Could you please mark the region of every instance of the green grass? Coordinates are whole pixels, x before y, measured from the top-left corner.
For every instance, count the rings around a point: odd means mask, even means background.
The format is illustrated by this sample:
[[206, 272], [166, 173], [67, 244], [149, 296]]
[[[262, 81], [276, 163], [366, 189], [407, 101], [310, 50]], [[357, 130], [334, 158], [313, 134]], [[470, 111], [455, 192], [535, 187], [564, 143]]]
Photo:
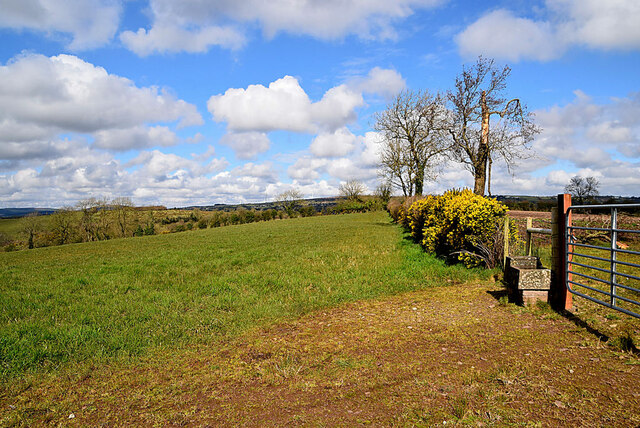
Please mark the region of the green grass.
[[192, 343], [212, 343], [223, 337], [234, 336], [252, 328], [344, 302], [456, 282], [463, 282], [490, 273], [446, 266], [403, 237], [401, 229], [391, 223], [386, 213], [373, 213], [303, 218], [195, 231], [186, 233], [77, 244], [0, 254], [0, 377], [11, 378], [31, 372], [49, 371], [81, 362], [100, 362], [143, 355], [153, 349], [169, 349]]
[[21, 223], [20, 218], [12, 218], [8, 219], [0, 219], [0, 233], [3, 233], [11, 237], [14, 237], [18, 235], [22, 227]]

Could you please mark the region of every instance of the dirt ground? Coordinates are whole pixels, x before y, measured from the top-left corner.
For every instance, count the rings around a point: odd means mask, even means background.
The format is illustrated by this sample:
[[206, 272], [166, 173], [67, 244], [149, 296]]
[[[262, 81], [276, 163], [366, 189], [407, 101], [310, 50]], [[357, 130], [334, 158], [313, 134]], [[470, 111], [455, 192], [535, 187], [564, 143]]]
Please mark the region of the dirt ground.
[[505, 302], [500, 283], [470, 285], [458, 284], [383, 299], [353, 303], [249, 333], [240, 338], [205, 347], [176, 351], [128, 364], [85, 368], [73, 373], [30, 380], [3, 391], [0, 396], [0, 425], [127, 426], [351, 426], [370, 424], [374, 426], [640, 426], [640, 358], [631, 352], [617, 351], [601, 341], [601, 335], [580, 318], [561, 316], [544, 307], [521, 308]]

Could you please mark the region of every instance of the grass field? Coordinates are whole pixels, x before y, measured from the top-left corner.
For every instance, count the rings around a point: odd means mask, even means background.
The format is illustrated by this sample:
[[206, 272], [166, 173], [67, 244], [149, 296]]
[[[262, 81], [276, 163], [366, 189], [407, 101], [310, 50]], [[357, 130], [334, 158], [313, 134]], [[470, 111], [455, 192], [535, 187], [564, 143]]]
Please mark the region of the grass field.
[[467, 270], [459, 266], [446, 266], [409, 241], [384, 213], [374, 213], [302, 218], [156, 236], [54, 247], [0, 254], [0, 353], [3, 371], [0, 386], [0, 426], [357, 426], [638, 426], [640, 399], [636, 388], [640, 379], [640, 360], [633, 352], [605, 344], [599, 326], [627, 323], [581, 309], [577, 316], [555, 314], [546, 304], [523, 308], [507, 303], [502, 285], [492, 279], [494, 272]]
[[305, 218], [194, 231], [187, 233], [69, 245], [0, 254], [0, 368], [3, 379], [31, 372], [48, 371], [85, 361], [97, 362], [145, 354], [155, 348], [173, 348], [189, 343], [207, 343], [222, 337], [236, 335], [250, 328], [345, 302], [467, 280], [472, 277], [489, 273], [445, 266], [402, 238], [401, 231], [389, 221], [386, 213]]

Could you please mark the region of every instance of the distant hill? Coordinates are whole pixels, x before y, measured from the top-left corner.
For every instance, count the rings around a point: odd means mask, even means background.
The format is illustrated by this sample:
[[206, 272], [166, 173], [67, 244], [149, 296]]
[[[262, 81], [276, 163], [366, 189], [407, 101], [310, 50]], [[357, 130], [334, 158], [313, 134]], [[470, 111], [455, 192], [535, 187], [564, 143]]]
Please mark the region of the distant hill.
[[0, 218], [17, 218], [26, 216], [32, 213], [36, 213], [39, 215], [48, 215], [53, 213], [57, 210], [50, 208], [0, 208]]

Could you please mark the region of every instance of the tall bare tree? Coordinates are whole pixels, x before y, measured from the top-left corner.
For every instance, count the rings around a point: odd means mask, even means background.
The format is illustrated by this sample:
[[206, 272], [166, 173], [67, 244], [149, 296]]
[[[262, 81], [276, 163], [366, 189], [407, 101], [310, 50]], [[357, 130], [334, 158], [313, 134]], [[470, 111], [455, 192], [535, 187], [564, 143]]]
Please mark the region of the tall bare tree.
[[380, 169], [383, 176], [396, 187], [402, 189], [404, 196], [422, 195], [425, 179], [434, 178], [436, 158], [445, 151], [446, 145], [443, 137], [444, 101], [440, 95], [433, 95], [426, 91], [406, 91], [402, 92], [387, 106], [385, 110], [376, 114], [376, 120], [375, 129], [382, 135], [384, 140], [381, 152]]
[[38, 212], [32, 212], [21, 219], [21, 232], [27, 237], [28, 243], [28, 248], [33, 249], [35, 245], [34, 242], [36, 235], [40, 232], [41, 228], [41, 219], [38, 218]]
[[133, 203], [129, 197], [116, 197], [111, 202], [111, 206], [116, 218], [117, 223], [120, 234], [123, 237], [128, 236], [127, 231], [131, 222]]
[[456, 78], [455, 89], [448, 92], [447, 96], [449, 112], [447, 129], [452, 141], [450, 155], [453, 160], [463, 163], [474, 176], [474, 193], [484, 195], [486, 187], [490, 195], [491, 166], [494, 159], [501, 158], [505, 161], [510, 171], [518, 159], [522, 159], [528, 155], [529, 144], [540, 129], [534, 124], [532, 115], [521, 102], [519, 98], [507, 99], [502, 96], [511, 70], [508, 66], [500, 68], [495, 65], [493, 60], [479, 57], [476, 63], [469, 67], [463, 67], [462, 73]]
[[565, 191], [578, 199], [579, 204], [583, 204], [586, 198], [587, 200], [599, 195], [599, 181], [595, 177], [591, 176], [584, 178], [580, 176], [575, 176], [570, 179], [570, 182], [565, 187]]

